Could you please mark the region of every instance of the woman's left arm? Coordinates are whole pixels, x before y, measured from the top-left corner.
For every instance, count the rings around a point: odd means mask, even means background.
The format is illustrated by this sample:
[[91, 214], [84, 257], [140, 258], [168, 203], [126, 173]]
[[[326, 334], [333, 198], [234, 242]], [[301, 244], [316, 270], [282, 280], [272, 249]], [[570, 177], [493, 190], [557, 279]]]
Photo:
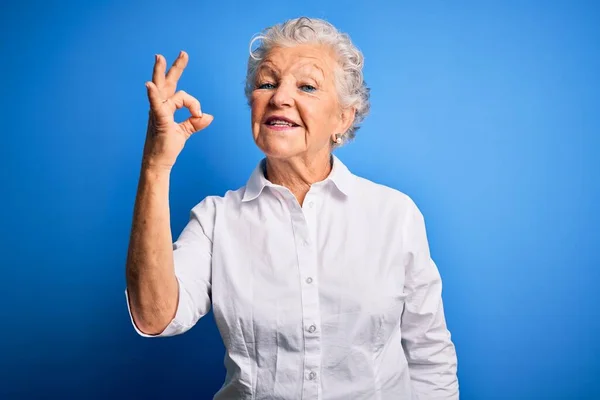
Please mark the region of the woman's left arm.
[[431, 258], [423, 214], [411, 200], [404, 233], [406, 254], [405, 273], [405, 305], [401, 321], [402, 343], [408, 362], [413, 394], [413, 399], [459, 399], [459, 392], [457, 373], [457, 358], [455, 348], [445, 321], [442, 298], [442, 284], [440, 274], [435, 263]]

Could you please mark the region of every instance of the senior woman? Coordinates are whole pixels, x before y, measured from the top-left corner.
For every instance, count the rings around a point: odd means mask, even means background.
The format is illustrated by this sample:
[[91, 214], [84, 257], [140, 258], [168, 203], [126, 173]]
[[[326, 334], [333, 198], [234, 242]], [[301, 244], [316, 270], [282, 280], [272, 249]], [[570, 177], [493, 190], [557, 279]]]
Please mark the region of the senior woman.
[[[251, 127], [255, 143], [265, 155], [242, 188], [219, 196], [208, 196], [192, 209], [189, 221], [174, 244], [169, 224], [169, 174], [188, 137], [209, 125], [214, 117], [201, 111], [199, 100], [175, 88], [189, 57], [183, 51], [167, 73], [164, 57], [156, 57], [152, 81], [146, 84], [151, 108], [127, 261], [127, 302], [135, 331], [144, 337], [169, 336], [185, 333], [212, 308], [226, 350], [225, 361], [227, 372], [222, 388], [215, 394], [215, 399], [458, 399], [457, 356], [444, 318], [439, 271], [430, 256], [423, 216], [409, 195], [354, 175], [331, 151], [353, 138], [369, 107], [369, 91], [362, 77], [363, 56], [348, 37], [324, 20], [300, 18], [267, 28], [257, 39], [260, 43], [249, 59], [245, 93], [251, 108]], [[176, 108], [188, 107], [192, 116], [178, 125], [173, 119]]]

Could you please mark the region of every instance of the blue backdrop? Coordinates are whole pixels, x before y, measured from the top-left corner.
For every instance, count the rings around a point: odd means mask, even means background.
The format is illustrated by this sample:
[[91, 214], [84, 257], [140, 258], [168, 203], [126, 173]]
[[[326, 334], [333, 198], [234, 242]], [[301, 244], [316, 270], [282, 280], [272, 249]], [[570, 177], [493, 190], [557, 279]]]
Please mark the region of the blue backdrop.
[[213, 125], [190, 139], [172, 174], [171, 193], [172, 230], [177, 236], [189, 218], [189, 210], [205, 196], [243, 186], [261, 155], [252, 140], [243, 89], [249, 39], [264, 27], [300, 15], [325, 18], [349, 34], [366, 56], [365, 76], [372, 89], [372, 111], [354, 142], [336, 153], [354, 173], [401, 190], [412, 197], [425, 215], [432, 254], [443, 276], [446, 315], [458, 352], [462, 399], [600, 399], [599, 285], [600, 163], [600, 5], [593, 1], [411, 2], [243, 2], [171, 1], [129, 2], [3, 2], [0, 14], [0, 77], [1, 165], [0, 398], [114, 398], [121, 394], [136, 398], [211, 398], [224, 381], [223, 346], [211, 313], [182, 337], [145, 340], [134, 333], [126, 310], [124, 268], [147, 115], [145, 80], [150, 79], [154, 53], [163, 53], [170, 64], [181, 48], [188, 52], [191, 60], [179, 86], [202, 100], [203, 110], [216, 116]]

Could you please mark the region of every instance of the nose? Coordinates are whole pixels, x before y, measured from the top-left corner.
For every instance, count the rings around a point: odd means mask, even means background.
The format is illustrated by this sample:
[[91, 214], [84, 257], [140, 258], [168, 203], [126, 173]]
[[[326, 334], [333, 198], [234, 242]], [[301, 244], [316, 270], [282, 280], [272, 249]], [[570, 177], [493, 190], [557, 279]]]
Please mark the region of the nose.
[[294, 105], [294, 97], [295, 89], [294, 85], [289, 83], [281, 82], [277, 88], [273, 92], [270, 102], [271, 105], [278, 108], [290, 107]]

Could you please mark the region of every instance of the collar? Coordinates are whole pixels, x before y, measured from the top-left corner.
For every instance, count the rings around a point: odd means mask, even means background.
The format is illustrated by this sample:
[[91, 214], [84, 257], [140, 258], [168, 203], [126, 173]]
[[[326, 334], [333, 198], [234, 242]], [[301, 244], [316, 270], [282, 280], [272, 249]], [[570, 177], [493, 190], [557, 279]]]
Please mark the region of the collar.
[[[331, 154], [332, 164], [332, 170], [326, 179], [312, 185], [323, 185], [332, 182], [339, 191], [346, 196], [350, 195], [352, 187], [353, 175], [337, 156]], [[241, 202], [251, 201], [256, 198], [261, 194], [265, 187], [281, 187], [272, 183], [265, 178], [266, 158], [262, 158], [259, 162], [247, 182], [245, 191]]]

